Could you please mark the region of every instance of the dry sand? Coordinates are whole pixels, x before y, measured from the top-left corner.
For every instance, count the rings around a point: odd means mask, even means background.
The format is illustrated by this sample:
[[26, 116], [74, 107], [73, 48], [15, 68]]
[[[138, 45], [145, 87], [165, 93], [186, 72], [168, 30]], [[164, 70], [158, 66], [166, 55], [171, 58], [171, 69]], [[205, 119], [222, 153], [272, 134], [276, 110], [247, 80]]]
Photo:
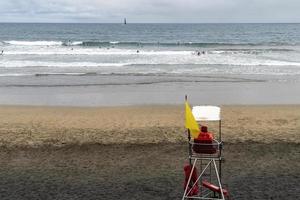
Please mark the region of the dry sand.
[[[184, 122], [184, 111], [183, 106], [144, 106], [122, 107], [76, 108], [78, 107], [38, 107], [16, 106], [2, 106], [0, 109], [0, 146], [38, 146], [47, 144], [57, 146], [75, 144], [88, 144], [92, 143], [103, 144], [121, 143], [126, 144], [138, 144], [168, 142], [173, 143], [182, 142], [186, 139], [183, 126]], [[222, 106], [223, 128], [224, 141], [231, 143], [250, 141], [266, 143], [281, 142], [300, 143], [300, 105], [291, 106]], [[211, 131], [215, 130], [214, 126], [210, 127]]]
[[[183, 106], [150, 106], [85, 108], [9, 106], [1, 106], [0, 111], [0, 200], [31, 199], [73, 199], [109, 199], [180, 199], [183, 191], [183, 166], [187, 159], [187, 151], [186, 138], [182, 127], [184, 120]], [[290, 106], [228, 106], [222, 107], [223, 125], [223, 134], [225, 141], [224, 156], [226, 160], [223, 170], [224, 181], [229, 189], [232, 199], [279, 199], [300, 199], [300, 105]], [[209, 126], [212, 131], [215, 126]]]

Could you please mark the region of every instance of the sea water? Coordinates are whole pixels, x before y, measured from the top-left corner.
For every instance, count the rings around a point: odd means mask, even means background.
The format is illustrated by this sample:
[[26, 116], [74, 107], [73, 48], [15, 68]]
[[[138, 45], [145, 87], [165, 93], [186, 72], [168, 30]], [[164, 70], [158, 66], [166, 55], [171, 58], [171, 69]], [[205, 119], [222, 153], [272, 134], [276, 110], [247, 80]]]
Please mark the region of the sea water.
[[300, 24], [126, 24], [9, 24], [0, 24], [0, 104], [61, 105], [93, 106], [98, 105], [166, 104], [175, 104], [182, 103], [185, 94], [189, 95], [192, 101], [197, 104], [296, 104], [300, 102]]

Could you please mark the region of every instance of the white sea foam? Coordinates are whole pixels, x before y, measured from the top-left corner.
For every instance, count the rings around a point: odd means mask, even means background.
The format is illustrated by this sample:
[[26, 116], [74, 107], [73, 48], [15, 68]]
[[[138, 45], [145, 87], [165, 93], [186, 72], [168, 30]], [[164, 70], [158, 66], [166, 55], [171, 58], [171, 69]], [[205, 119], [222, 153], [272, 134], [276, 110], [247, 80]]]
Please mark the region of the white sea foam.
[[9, 41], [4, 41], [4, 43], [12, 45], [27, 46], [58, 46], [63, 44], [63, 42], [59, 41], [18, 41], [13, 40]]
[[108, 43], [112, 44], [118, 44], [120, 42], [118, 41], [112, 41]]
[[73, 46], [82, 45], [84, 43], [81, 41], [72, 41], [74, 42], [70, 42], [69, 45]]
[[0, 77], [10, 77], [25, 76], [31, 76], [31, 74], [19, 73], [2, 73], [1, 72]]
[[[249, 50], [207, 50], [205, 54], [197, 55], [196, 51], [184, 49], [172, 49], [168, 48], [154, 49], [139, 49], [138, 53], [136, 49], [130, 48], [98, 48], [86, 46], [84, 47], [80, 46], [81, 41], [74, 41], [69, 44], [63, 45], [59, 45], [54, 41], [47, 41], [47, 44], [53, 44], [48, 46], [43, 46], [45, 41], [39, 41], [33, 42], [25, 41], [9, 41], [13, 44], [15, 42], [19, 45], [8, 45], [4, 47], [4, 56], [1, 56], [0, 63], [0, 68], [6, 68], [10, 74], [15, 73], [14, 69], [7, 68], [32, 68], [39, 67], [52, 68], [46, 71], [56, 73], [55, 68], [66, 68], [66, 74], [76, 68], [96, 68], [103, 69], [102, 73], [120, 73], [120, 71], [127, 73], [189, 73], [202, 74], [206, 73], [227, 74], [300, 74], [300, 61], [298, 57], [297, 51], [280, 53], [276, 51], [265, 55], [263, 50], [252, 50], [255, 52], [262, 52], [262, 55], [245, 53]], [[41, 73], [45, 70], [41, 69]]]
[[79, 67], [83, 68], [88, 67], [121, 67], [131, 65], [131, 63], [107, 63], [87, 62], [60, 62], [46, 61], [48, 62], [38, 61], [0, 61], [0, 68], [17, 68], [36, 67], [41, 67], [58, 68], [62, 67], [66, 68]]
[[[58, 66], [69, 67], [76, 66], [83, 67], [87, 66], [97, 67], [95, 66], [104, 67], [109, 66], [113, 67], [135, 65], [155, 65], [165, 67], [167, 67], [162, 65], [167, 65], [172, 68], [172, 65], [217, 66], [238, 66], [242, 67], [244, 66], [269, 67], [283, 67], [287, 66], [300, 67], [300, 62], [279, 60], [268, 58], [252, 56], [244, 56], [212, 55], [196, 56], [188, 51], [150, 51], [142, 53], [135, 53], [131, 50], [126, 50], [122, 51], [118, 50], [106, 50], [92, 51], [87, 49], [82, 51], [70, 50], [56, 51], [50, 50], [25, 52], [27, 51], [6, 51], [4, 55], [16, 55], [20, 56], [25, 55], [31, 55], [40, 56], [41, 59], [27, 60], [27, 59], [21, 61], [15, 60], [13, 58], [6, 60], [4, 59], [0, 60], [0, 67], [16, 67], [39, 66], [54, 67]], [[55, 62], [50, 60], [55, 55], [62, 56]], [[77, 62], [73, 62], [72, 55]], [[86, 57], [85, 55], [93, 56], [91, 57]], [[91, 59], [96, 61], [90, 62]], [[50, 61], [40, 61], [42, 60], [48, 60]], [[67, 56], [69, 57], [62, 57]]]
[[115, 56], [122, 55], [192, 55], [193, 51], [139, 51], [139, 53], [135, 52], [137, 51], [135, 50], [108, 49], [88, 49], [90, 48], [84, 49], [72, 49], [68, 48], [48, 49], [42, 48], [44, 49], [29, 49], [25, 51], [20, 49], [10, 51], [12, 50], [5, 51], [6, 56], [7, 55], [117, 55]]

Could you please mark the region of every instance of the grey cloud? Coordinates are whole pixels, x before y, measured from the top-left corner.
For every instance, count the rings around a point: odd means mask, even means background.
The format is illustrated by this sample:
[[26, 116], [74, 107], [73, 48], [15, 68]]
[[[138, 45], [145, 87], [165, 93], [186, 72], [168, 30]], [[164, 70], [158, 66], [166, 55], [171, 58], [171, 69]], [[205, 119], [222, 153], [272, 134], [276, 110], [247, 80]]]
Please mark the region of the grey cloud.
[[209, 22], [300, 22], [300, 15], [298, 15], [300, 8], [300, 1], [296, 0], [200, 0], [8, 0], [0, 0], [0, 13], [1, 21], [6, 22], [12, 22], [16, 21], [23, 22], [120, 22], [124, 16], [131, 22]]

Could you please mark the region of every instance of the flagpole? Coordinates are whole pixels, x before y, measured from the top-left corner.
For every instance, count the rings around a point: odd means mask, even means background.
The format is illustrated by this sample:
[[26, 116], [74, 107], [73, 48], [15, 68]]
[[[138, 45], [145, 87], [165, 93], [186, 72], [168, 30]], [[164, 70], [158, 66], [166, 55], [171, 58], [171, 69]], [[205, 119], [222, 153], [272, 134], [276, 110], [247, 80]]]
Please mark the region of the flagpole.
[[[192, 151], [191, 138], [190, 129], [187, 129], [188, 134], [188, 138], [189, 146], [188, 144], [189, 150], [189, 163], [191, 167], [192, 165], [192, 161], [191, 157], [192, 155]], [[185, 95], [185, 100], [187, 103], [187, 95]]]
[[192, 164], [191, 156], [192, 154], [192, 146], [190, 140], [191, 140], [190, 131], [188, 128], [188, 134], [189, 148], [189, 162], [191, 166]]

